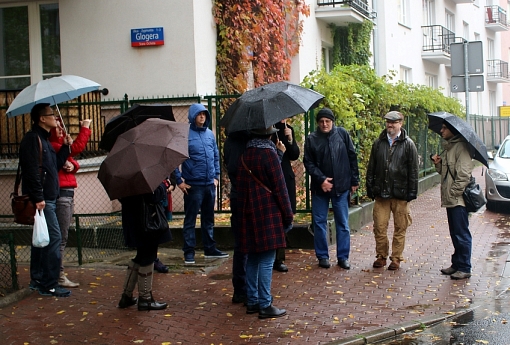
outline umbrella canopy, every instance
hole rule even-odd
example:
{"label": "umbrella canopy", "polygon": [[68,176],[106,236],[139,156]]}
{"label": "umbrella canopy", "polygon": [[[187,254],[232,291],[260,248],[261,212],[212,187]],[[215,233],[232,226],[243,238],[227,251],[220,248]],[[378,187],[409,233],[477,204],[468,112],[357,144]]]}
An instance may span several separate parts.
{"label": "umbrella canopy", "polygon": [[448,122],[453,127],[454,127],[467,142],[470,149],[471,157],[488,167],[488,156],[486,147],[469,123],[455,115],[445,112],[437,112],[428,114],[429,125],[428,128],[437,133],[440,134],[441,129],[444,121]]}
{"label": "umbrella canopy", "polygon": [[234,132],[254,129],[267,128],[282,120],[307,111],[317,106],[324,97],[319,93],[303,87],[283,81],[269,84],[247,91],[230,106],[220,123],[229,133]]}
{"label": "umbrella canopy", "polygon": [[9,107],[6,113],[8,118],[23,114],[29,113],[35,104],[44,103],[48,103],[52,106],[62,102],[69,101],[82,95],[88,92],[98,90],[101,85],[88,79],[72,75],[64,75],[43,80],[35,84],[28,86],[19,93]]}
{"label": "umbrella canopy", "polygon": [[125,112],[109,120],[103,133],[99,148],[110,151],[114,145],[116,140],[119,135],[140,124],[150,118],[159,118],[171,121],[175,121],[175,119],[171,105],[165,104],[149,104],[147,105],[135,104]]}
{"label": "umbrella canopy", "polygon": [[120,135],[111,151],[101,165],[98,174],[98,178],[102,184],[111,200],[125,197],[153,192],[160,183],[178,166],[188,158],[188,144],[189,124],[178,123],[161,119],[148,119],[141,124]]}

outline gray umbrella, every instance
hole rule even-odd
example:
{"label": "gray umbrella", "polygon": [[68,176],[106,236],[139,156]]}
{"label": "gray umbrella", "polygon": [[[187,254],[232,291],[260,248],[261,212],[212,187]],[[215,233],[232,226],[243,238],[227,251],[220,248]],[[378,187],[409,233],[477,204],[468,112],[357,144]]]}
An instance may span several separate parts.
{"label": "gray umbrella", "polygon": [[470,148],[471,157],[488,167],[488,156],[486,147],[469,123],[455,115],[447,112],[437,112],[428,114],[429,125],[428,128],[439,134],[441,130],[444,120],[457,130],[460,134],[467,142]]}
{"label": "gray umbrella", "polygon": [[283,81],[269,84],[247,91],[230,106],[220,123],[229,133],[234,132],[255,129],[267,128],[282,120],[307,111],[318,106],[324,96],[317,92],[300,86]]}

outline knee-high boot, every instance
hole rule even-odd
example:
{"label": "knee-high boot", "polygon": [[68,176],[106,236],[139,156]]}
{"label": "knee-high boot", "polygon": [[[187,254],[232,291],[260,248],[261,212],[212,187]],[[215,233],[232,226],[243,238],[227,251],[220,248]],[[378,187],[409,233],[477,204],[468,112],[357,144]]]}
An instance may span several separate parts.
{"label": "knee-high boot", "polygon": [[119,308],[126,308],[135,304],[139,301],[132,296],[135,287],[138,280],[138,270],[141,267],[132,260],[128,264],[125,280],[123,293],[118,305]]}
{"label": "knee-high boot", "polygon": [[153,272],[153,268],[154,264],[152,264],[145,266],[140,267],[138,273],[138,288],[139,292],[138,307],[138,311],[161,310],[167,308],[167,303],[160,303],[155,301],[152,295]]}

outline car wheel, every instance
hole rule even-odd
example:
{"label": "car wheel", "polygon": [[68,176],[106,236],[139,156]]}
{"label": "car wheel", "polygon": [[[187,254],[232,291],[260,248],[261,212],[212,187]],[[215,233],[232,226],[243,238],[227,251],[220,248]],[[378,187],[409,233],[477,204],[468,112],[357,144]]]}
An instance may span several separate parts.
{"label": "car wheel", "polygon": [[486,209],[492,212],[496,212],[496,202],[488,200],[487,199],[486,208]]}

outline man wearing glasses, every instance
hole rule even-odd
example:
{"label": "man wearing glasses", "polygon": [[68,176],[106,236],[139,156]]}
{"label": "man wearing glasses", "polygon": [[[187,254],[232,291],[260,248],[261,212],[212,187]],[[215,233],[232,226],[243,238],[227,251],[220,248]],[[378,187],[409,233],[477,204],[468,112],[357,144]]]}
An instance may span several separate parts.
{"label": "man wearing glasses", "polygon": [[[386,127],[375,141],[371,150],[366,176],[367,195],[376,201],[373,208],[374,232],[376,247],[376,260],[373,264],[373,268],[381,268],[386,266],[388,255],[391,262],[387,270],[396,270],[400,268],[400,263],[404,260],[403,253],[405,242],[406,231],[412,222],[409,206],[409,202],[417,198],[418,186],[418,158],[416,146],[402,126],[404,115],[397,111],[391,111],[384,116]],[[394,226],[393,239],[391,245],[391,255],[389,255],[389,241],[387,232],[391,212],[394,219]]]}
{"label": "man wearing glasses", "polygon": [[58,123],[52,109],[49,104],[43,103],[34,105],[31,111],[32,128],[25,135],[20,144],[19,156],[22,175],[22,193],[29,195],[37,210],[42,210],[46,219],[50,240],[49,246],[38,248],[32,246],[31,251],[30,273],[31,279],[30,286],[31,290],[38,290],[41,295],[45,296],[66,297],[70,295],[70,291],[58,285],[61,258],[60,253],[61,233],[56,215],[56,201],[59,196],[59,185],[58,172],[64,165],[70,153],[70,146],[73,140],[68,134],[64,139],[64,143],[57,154],[49,141],[50,130],[57,127]]}

